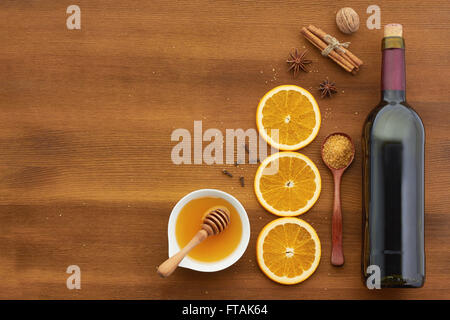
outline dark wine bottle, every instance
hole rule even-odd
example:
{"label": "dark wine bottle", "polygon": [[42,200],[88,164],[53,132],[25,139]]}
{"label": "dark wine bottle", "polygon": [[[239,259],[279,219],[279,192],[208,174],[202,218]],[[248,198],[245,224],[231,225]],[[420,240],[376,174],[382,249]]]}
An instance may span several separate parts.
{"label": "dark wine bottle", "polygon": [[385,33],[382,42],[382,53],[381,102],[368,116],[364,125],[362,138],[363,166],[363,236],[362,273],[366,283],[377,280],[375,276],[379,276],[378,287],[423,287],[425,276],[424,228],[424,148],[425,136],[423,124],[418,114],[406,103],[405,90],[405,50],[401,24],[390,24],[385,27]]}

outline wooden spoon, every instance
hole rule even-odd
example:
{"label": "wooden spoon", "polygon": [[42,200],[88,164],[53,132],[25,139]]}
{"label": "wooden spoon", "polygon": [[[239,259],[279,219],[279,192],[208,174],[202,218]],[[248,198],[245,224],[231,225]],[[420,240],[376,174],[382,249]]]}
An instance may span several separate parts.
{"label": "wooden spoon", "polygon": [[[334,181],[334,202],[332,220],[332,248],[331,261],[332,265],[337,266],[342,266],[344,263],[344,259],[342,241],[342,215],[341,204],[340,189],[341,179],[344,172],[349,166],[352,162],[354,158],[355,153],[355,149],[354,144],[351,138],[347,134],[338,132],[337,133],[333,133],[327,136],[323,142],[321,149],[321,153],[323,161],[332,173]],[[324,146],[326,142],[330,137],[336,135],[340,135],[345,137],[351,142],[352,148],[352,153],[351,157],[346,166],[338,169],[332,167],[325,161],[324,154]]]}
{"label": "wooden spoon", "polygon": [[218,206],[208,209],[205,213],[201,228],[198,232],[184,248],[161,264],[158,268],[157,273],[163,277],[168,277],[173,273],[179,264],[192,249],[203,241],[209,236],[219,234],[227,228],[230,222],[230,212],[226,207]]}

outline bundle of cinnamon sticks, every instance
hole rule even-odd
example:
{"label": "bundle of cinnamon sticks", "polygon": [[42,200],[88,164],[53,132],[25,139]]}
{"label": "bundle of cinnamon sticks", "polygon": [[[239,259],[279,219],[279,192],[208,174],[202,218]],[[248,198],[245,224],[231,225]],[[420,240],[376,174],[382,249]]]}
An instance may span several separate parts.
{"label": "bundle of cinnamon sticks", "polygon": [[348,72],[355,74],[359,69],[363,62],[349,50],[347,48],[350,43],[341,43],[335,38],[325,32],[319,28],[317,28],[313,25],[309,25],[306,29],[304,26],[301,30],[302,35],[316,47],[321,50],[323,55],[327,56]]}

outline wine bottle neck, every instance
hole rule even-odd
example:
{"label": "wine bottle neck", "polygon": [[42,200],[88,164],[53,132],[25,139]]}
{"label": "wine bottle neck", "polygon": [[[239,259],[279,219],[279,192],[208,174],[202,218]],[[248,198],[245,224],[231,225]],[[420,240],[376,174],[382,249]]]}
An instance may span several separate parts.
{"label": "wine bottle neck", "polygon": [[383,90],[382,93],[382,100],[388,102],[402,102],[406,101],[406,94],[405,90]]}
{"label": "wine bottle neck", "polygon": [[405,51],[403,38],[399,37],[387,37],[383,39],[382,62],[382,75],[381,79],[382,99],[389,102],[393,101],[398,102],[405,101],[406,97],[405,64]]}

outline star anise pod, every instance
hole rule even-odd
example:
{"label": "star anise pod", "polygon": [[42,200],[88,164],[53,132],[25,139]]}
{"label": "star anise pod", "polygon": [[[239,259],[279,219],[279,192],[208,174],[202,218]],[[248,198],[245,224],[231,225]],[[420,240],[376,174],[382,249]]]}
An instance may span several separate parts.
{"label": "star anise pod", "polygon": [[294,77],[296,77],[300,71],[301,70],[305,72],[308,72],[307,68],[306,70],[306,65],[312,63],[312,61],[305,58],[306,55],[308,51],[306,50],[301,53],[300,54],[296,48],[295,51],[290,53],[290,59],[286,62],[291,64],[289,71],[293,70]]}
{"label": "star anise pod", "polygon": [[331,97],[331,95],[337,93],[337,90],[334,82],[330,82],[328,79],[328,78],[321,83],[320,84],[319,89],[321,92],[321,98],[327,97]]}

